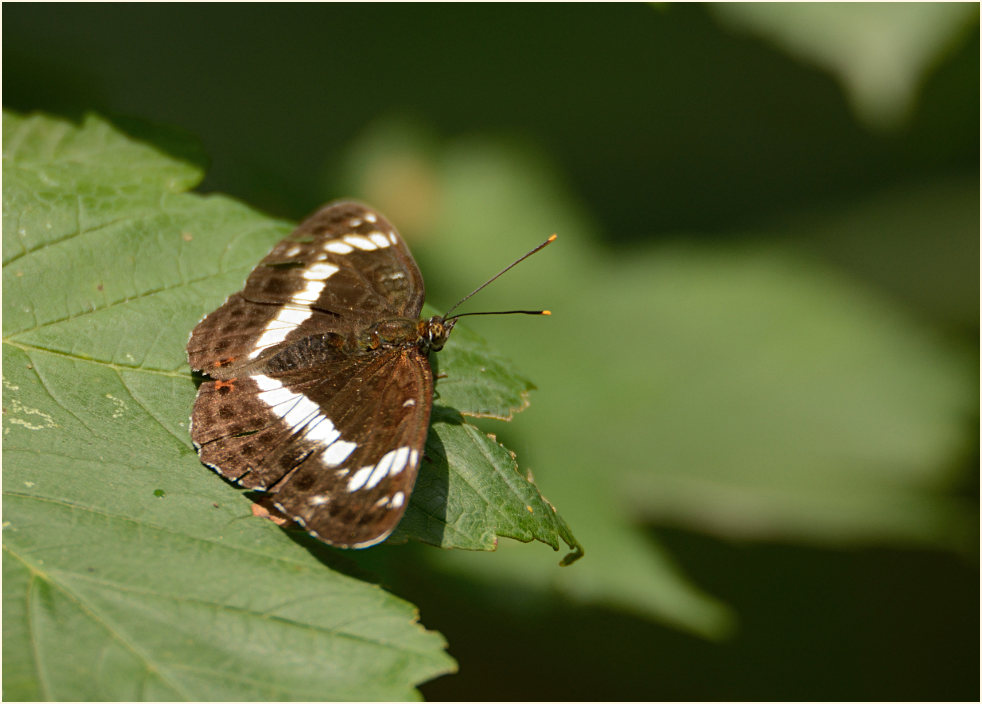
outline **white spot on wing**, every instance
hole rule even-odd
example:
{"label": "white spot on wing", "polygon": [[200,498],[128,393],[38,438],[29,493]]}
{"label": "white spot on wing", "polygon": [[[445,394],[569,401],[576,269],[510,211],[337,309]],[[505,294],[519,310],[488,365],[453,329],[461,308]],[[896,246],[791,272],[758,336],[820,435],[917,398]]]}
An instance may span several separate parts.
{"label": "white spot on wing", "polygon": [[367,548],[382,542],[393,532],[390,530],[374,538],[360,543],[356,543],[349,546],[350,548],[355,549]]}
{"label": "white spot on wing", "polygon": [[404,493],[400,491],[393,495],[390,501],[390,508],[398,508],[402,506],[404,502],[405,498]]}
{"label": "white spot on wing", "polygon": [[326,444],[333,443],[340,437],[340,433],[326,416],[319,414],[316,418],[311,421],[305,434],[305,439]]}
{"label": "white spot on wing", "polygon": [[255,347],[248,356],[249,360],[257,357],[264,349],[282,342],[290,332],[306,320],[312,315],[312,311],[307,307],[300,308],[293,306],[284,306],[268,324],[256,342]]}
{"label": "white spot on wing", "polygon": [[273,391],[282,388],[282,384],[278,381],[262,374],[253,376],[253,379],[261,391]]}
{"label": "white spot on wing", "polygon": [[354,248],[340,240],[333,240],[324,245],[324,249],[330,252],[343,255],[351,253]]}
{"label": "white spot on wing", "polygon": [[292,301],[296,303],[312,303],[316,301],[325,286],[324,281],[309,280],[304,288],[292,295]]}
{"label": "white spot on wing", "polygon": [[336,466],[345,460],[356,447],[355,443],[340,440],[340,433],[329,419],[321,413],[318,405],[302,393],[296,393],[285,387],[278,380],[260,374],[252,377],[261,391],[257,396],[269,407],[271,411],[293,430],[294,434],[302,433],[305,440],[329,445],[321,454],[321,461],[328,466]]}
{"label": "white spot on wing", "polygon": [[357,447],[356,443],[341,440],[337,440],[330,445],[322,454],[321,460],[327,467],[335,467],[341,464],[351,453]]}
{"label": "white spot on wing", "polygon": [[322,494],[320,495],[314,495],[308,499],[308,503],[313,506],[319,506],[327,504],[330,500],[328,496]]}
{"label": "white spot on wing", "polygon": [[[284,388],[287,395],[287,401],[295,401],[284,413],[282,407],[278,413],[274,407],[274,410],[290,428],[302,428],[308,425],[319,416],[319,409],[317,405],[308,398],[302,394],[292,394],[289,390]],[[286,402],[281,401],[280,406],[285,406]]]}
{"label": "white spot on wing", "polygon": [[295,326],[300,324],[310,317],[311,312],[308,308],[284,307],[278,314],[276,318],[271,322],[279,322],[291,326]]}
{"label": "white spot on wing", "polygon": [[307,280],[313,280],[322,281],[327,279],[340,270],[337,266],[331,264],[315,263],[302,273],[302,277]]}
{"label": "white spot on wing", "polygon": [[407,446],[386,453],[375,465],[368,465],[360,468],[352,476],[348,484],[348,491],[356,491],[363,488],[369,489],[374,487],[387,476],[393,476],[404,470],[407,465],[407,460],[414,457],[416,452]]}
{"label": "white spot on wing", "polygon": [[365,488],[373,488],[388,474],[393,461],[393,453],[389,452],[379,460],[366,483]]}
{"label": "white spot on wing", "polygon": [[374,223],[377,221],[377,216],[373,213],[367,213],[364,218],[365,220],[369,222]]}
{"label": "white spot on wing", "polygon": [[349,480],[347,489],[350,493],[358,490],[363,487],[368,480],[375,466],[370,465],[361,468],[355,472]]}
{"label": "white spot on wing", "polygon": [[363,221],[359,218],[352,218],[349,222],[349,226],[353,228],[355,228],[361,225]]}
{"label": "white spot on wing", "polygon": [[343,238],[345,242],[363,251],[373,251],[377,249],[377,247],[375,243],[365,237],[353,234],[348,234]]}
{"label": "white spot on wing", "polygon": [[389,474],[395,475],[401,472],[406,466],[407,460],[410,458],[412,450],[407,446],[394,451],[394,456],[391,468]]}
{"label": "white spot on wing", "polygon": [[416,405],[416,401],[414,399],[410,398],[405,401],[402,405],[404,406],[402,407],[412,407]]}
{"label": "white spot on wing", "polygon": [[375,231],[370,233],[367,235],[370,240],[375,243],[378,248],[388,248],[391,244],[387,237],[380,232]]}
{"label": "white spot on wing", "polygon": [[286,256],[291,257],[295,256],[301,252],[302,248],[298,245],[295,245],[286,251]]}
{"label": "white spot on wing", "polygon": [[392,244],[397,244],[398,242],[395,232],[389,232],[389,236],[388,234],[389,239]]}

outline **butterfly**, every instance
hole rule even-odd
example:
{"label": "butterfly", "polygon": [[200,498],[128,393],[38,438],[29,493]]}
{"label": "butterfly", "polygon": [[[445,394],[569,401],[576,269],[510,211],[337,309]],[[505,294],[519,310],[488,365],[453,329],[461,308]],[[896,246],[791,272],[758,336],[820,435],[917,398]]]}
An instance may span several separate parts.
{"label": "butterfly", "polygon": [[[354,201],[337,201],[322,207],[276,245],[249,275],[243,287],[193,328],[187,347],[190,367],[210,377],[199,386],[191,417],[191,437],[202,462],[229,480],[247,488],[267,492],[277,508],[322,541],[338,547],[361,548],[377,544],[390,535],[406,510],[424,451],[435,385],[428,355],[443,348],[460,315],[448,315],[458,305],[519,262],[554,240],[555,235],[468,295],[443,316],[419,319],[424,299],[424,280],[407,246],[393,225],[374,209]],[[549,311],[504,311],[543,314]]]}

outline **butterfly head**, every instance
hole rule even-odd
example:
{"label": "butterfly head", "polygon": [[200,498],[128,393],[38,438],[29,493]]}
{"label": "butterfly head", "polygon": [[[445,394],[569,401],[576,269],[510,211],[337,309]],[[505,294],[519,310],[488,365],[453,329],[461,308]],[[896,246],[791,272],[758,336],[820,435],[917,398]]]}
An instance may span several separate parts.
{"label": "butterfly head", "polygon": [[446,342],[456,322],[456,318],[446,319],[442,316],[433,316],[427,320],[420,322],[420,335],[427,350],[438,351],[442,349]]}

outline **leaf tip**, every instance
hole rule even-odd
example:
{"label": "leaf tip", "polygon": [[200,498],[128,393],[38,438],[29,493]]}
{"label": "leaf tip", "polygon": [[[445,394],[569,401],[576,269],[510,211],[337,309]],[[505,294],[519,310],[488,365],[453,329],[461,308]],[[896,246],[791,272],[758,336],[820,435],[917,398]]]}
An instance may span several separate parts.
{"label": "leaf tip", "polygon": [[579,543],[574,541],[574,545],[570,545],[571,551],[560,561],[559,566],[564,567],[569,566],[584,556],[585,552],[583,548]]}

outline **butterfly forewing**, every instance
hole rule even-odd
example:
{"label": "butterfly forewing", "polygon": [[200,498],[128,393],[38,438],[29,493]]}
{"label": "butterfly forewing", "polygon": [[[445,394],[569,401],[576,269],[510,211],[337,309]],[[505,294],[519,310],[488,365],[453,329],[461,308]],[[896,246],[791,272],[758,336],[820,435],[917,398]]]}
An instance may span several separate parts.
{"label": "butterfly forewing", "polygon": [[379,213],[359,204],[346,202],[325,206],[279,243],[250,275],[244,287],[194,328],[188,347],[190,364],[213,378],[200,386],[192,415],[192,438],[204,463],[242,486],[268,491],[279,507],[321,540],[343,547],[363,547],[382,541],[396,526],[408,503],[426,439],[434,386],[426,350],[418,344],[410,322],[403,342],[376,347],[356,344],[373,324],[387,319],[416,319],[423,303],[423,284],[417,266],[395,229]]}
{"label": "butterfly forewing", "polygon": [[371,321],[394,317],[417,318],[422,306],[425,291],[420,271],[397,231],[381,214],[359,203],[341,202],[323,207],[274,247],[250,274],[243,289],[197,324],[188,343],[188,354],[191,367],[217,378],[231,378],[241,368],[284,345],[324,332],[348,332]]}

